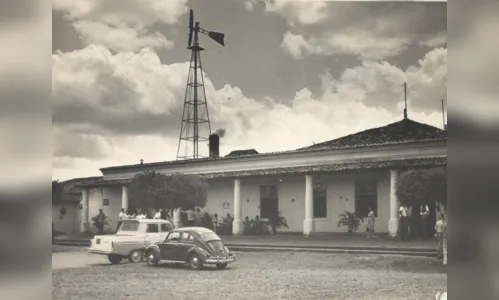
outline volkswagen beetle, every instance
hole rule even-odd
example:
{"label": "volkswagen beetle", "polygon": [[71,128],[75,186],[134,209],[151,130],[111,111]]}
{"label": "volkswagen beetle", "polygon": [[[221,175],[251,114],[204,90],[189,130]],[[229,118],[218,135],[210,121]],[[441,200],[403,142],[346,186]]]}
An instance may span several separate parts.
{"label": "volkswagen beetle", "polygon": [[148,247],[145,252],[145,255],[148,265],[155,266],[163,262],[188,264],[193,269],[199,270],[205,265],[214,265],[219,269],[225,268],[228,264],[233,262],[236,258],[235,254],[231,252],[223,243],[220,237],[214,231],[201,227],[185,227],[176,229],[168,233],[166,239],[162,242],[157,243]]}

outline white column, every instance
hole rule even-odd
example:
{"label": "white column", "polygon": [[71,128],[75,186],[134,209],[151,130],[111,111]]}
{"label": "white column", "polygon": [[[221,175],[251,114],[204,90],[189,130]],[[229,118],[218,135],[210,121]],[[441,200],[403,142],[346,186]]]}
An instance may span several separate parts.
{"label": "white column", "polygon": [[82,188],[82,196],[81,205],[82,203],[81,218],[80,231],[83,232],[88,231],[90,227],[89,226],[89,196],[88,189],[84,188],[83,190]]}
{"label": "white column", "polygon": [[399,222],[398,213],[399,205],[397,197],[395,193],[396,185],[397,180],[398,182],[399,174],[399,170],[391,170],[390,173],[390,217],[388,225],[390,237],[396,237],[398,232]]}
{"label": "white column", "polygon": [[122,188],[122,203],[121,205],[123,209],[128,210],[128,189],[126,185],[123,185]]}
{"label": "white column", "polygon": [[241,183],[239,179],[235,179],[234,182],[234,212],[233,231],[233,235],[239,235],[243,234],[242,208],[241,195]]}
{"label": "white column", "polygon": [[303,231],[304,235],[309,235],[313,233],[314,232],[313,209],[313,176],[311,175],[305,175],[305,218],[303,224]]}

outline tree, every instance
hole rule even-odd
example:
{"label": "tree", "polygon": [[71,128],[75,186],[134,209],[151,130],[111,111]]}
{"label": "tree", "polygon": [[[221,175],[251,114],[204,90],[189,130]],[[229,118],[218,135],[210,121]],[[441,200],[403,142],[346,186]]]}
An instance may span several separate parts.
{"label": "tree", "polygon": [[197,176],[192,175],[176,174],[169,176],[152,171],[149,171],[135,176],[128,188],[129,197],[131,206],[147,211],[149,209],[157,209],[161,208],[172,209],[179,207],[183,209],[191,209],[197,206],[204,207],[207,201],[205,185]]}
{"label": "tree", "polygon": [[399,179],[396,183],[396,188],[395,193],[401,205],[409,205],[414,207],[418,207],[434,203],[446,207],[447,203],[447,177],[446,168],[434,168],[427,170],[410,170],[402,173]]}

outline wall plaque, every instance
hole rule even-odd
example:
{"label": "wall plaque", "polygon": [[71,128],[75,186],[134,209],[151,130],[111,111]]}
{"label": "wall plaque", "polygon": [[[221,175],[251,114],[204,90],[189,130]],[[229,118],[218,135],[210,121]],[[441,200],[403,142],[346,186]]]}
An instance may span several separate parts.
{"label": "wall plaque", "polygon": [[223,209],[230,209],[230,203],[228,202],[223,202]]}

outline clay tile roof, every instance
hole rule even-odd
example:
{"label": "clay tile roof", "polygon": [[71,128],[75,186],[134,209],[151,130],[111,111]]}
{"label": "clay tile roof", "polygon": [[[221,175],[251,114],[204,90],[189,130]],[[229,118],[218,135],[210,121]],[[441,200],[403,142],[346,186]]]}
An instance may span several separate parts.
{"label": "clay tile roof", "polygon": [[236,150],[231,152],[227,155],[224,157],[234,157],[243,156],[259,154],[255,149],[247,149],[245,150]]}
{"label": "clay tile roof", "polygon": [[298,149],[296,150],[314,150],[337,149],[351,147],[378,146],[394,144],[402,144],[406,143],[430,141],[446,140],[446,131],[429,125],[420,123],[409,119],[403,119],[403,120],[381,127],[370,129],[335,139]]}

